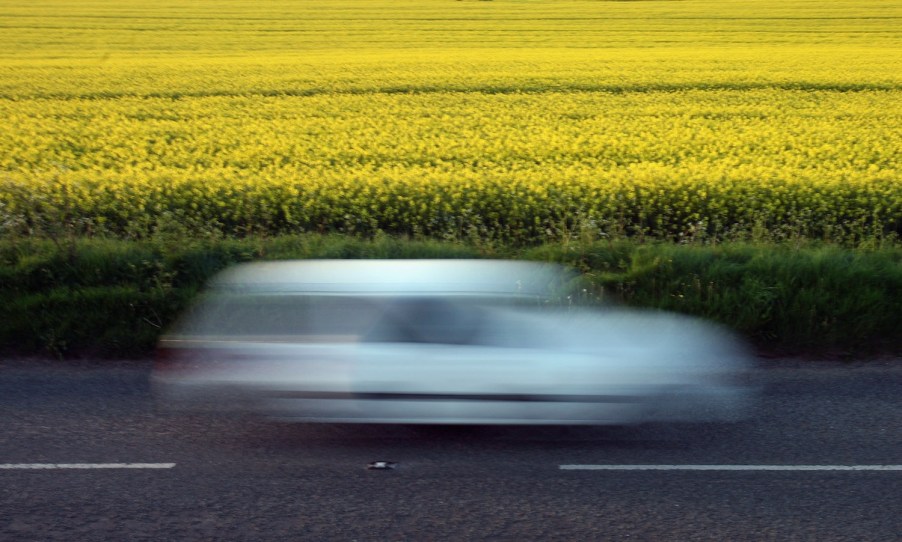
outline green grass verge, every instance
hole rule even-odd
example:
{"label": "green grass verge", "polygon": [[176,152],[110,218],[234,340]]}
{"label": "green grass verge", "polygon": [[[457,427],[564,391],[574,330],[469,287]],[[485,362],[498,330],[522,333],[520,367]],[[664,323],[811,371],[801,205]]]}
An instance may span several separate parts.
{"label": "green grass verge", "polygon": [[902,344],[902,247],[856,250],[827,245],[749,244],[683,245],[629,241],[558,244],[524,249],[469,245],[379,237],[369,240],[338,236],[306,235],[265,238],[206,240],[173,239],[138,242],[96,239],[70,239],[62,243],[28,238],[0,240],[0,347],[5,353],[69,356],[144,356],[151,353],[158,336],[188,304],[209,277],[230,264],[260,259],[323,258],[511,258],[563,262],[583,272],[592,294],[614,303],[675,311],[720,322],[748,338],[763,351],[790,354],[832,353],[856,357],[879,353],[899,354]]}

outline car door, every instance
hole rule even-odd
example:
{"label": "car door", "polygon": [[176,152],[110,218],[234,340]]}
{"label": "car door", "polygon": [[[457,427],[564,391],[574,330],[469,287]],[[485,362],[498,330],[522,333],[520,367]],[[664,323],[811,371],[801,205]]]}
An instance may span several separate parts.
{"label": "car door", "polygon": [[592,395],[598,388],[596,380],[597,364],[591,355],[560,347],[558,324],[543,315],[522,315],[515,311],[442,302],[407,301],[391,309],[369,339],[360,345],[355,363],[354,387],[360,408],[376,417],[440,423],[491,421],[521,422],[530,420],[557,419],[574,410],[597,410],[598,402]]}

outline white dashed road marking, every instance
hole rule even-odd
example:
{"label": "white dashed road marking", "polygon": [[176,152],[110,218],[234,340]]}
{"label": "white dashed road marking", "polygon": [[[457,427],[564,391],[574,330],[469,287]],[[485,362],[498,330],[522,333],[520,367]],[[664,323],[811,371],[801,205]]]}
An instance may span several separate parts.
{"label": "white dashed road marking", "polygon": [[902,465],[615,465],[560,465],[559,470],[594,470],[617,471],[647,471],[651,470],[664,471],[788,471],[792,472],[805,471],[902,471]]}
{"label": "white dashed road marking", "polygon": [[28,464],[0,464],[0,470],[36,470],[59,469],[169,469],[174,467],[176,463],[32,463]]}

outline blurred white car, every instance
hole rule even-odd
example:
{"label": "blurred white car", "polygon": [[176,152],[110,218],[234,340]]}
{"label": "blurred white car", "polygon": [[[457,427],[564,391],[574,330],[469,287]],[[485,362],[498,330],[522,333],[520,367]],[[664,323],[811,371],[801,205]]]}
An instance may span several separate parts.
{"label": "blurred white car", "polygon": [[576,276],[556,265],[531,262],[472,260],[322,260],[243,264],[216,276],[203,298],[160,343],[152,382],[159,401],[169,407],[247,410],[276,418],[308,422],[436,424],[619,424],[652,421],[709,421],[738,419],[746,412],[752,394],[740,382],[750,363],[741,343],[720,328],[697,320],[665,313],[574,306],[567,294]]}

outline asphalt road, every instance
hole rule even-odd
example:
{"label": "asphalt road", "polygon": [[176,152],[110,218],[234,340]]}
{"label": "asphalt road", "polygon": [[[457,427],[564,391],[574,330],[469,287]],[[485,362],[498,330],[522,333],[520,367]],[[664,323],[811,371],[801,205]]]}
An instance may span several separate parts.
{"label": "asphalt road", "polygon": [[[653,465],[659,468],[684,468],[689,465],[849,467],[902,464],[902,360],[846,364],[827,362],[768,361],[753,377],[764,389],[756,418],[742,424],[587,428],[419,428],[399,426],[312,426],[197,415],[157,413],[150,395],[147,363],[79,363],[74,366],[45,361],[6,360],[0,364],[0,540],[781,540],[902,540],[902,470],[561,470],[562,465]],[[49,465],[150,463],[162,468],[45,468]],[[372,461],[394,461],[393,469],[367,469]]]}

